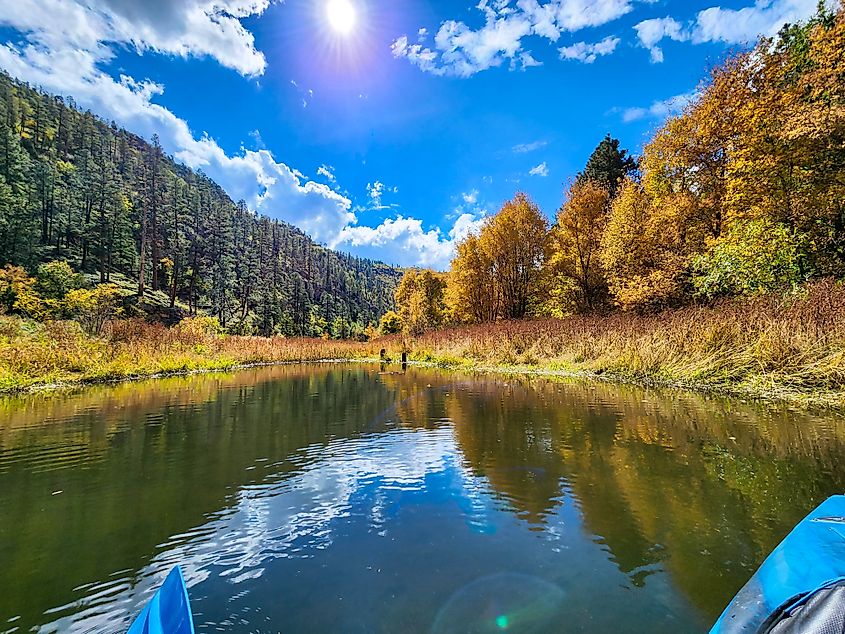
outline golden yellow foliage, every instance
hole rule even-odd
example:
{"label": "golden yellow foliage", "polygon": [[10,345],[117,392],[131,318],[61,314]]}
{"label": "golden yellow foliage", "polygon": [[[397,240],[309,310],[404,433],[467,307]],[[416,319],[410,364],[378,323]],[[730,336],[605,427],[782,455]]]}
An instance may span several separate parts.
{"label": "golden yellow foliage", "polygon": [[446,303],[449,320],[455,323],[481,323],[495,321],[498,316],[499,306],[498,289],[495,283],[495,274],[492,259],[483,248],[480,239],[476,236],[471,234],[457,245],[457,254],[451,265],[446,294]]}
{"label": "golden yellow foliage", "polygon": [[602,237],[607,223],[608,210],[611,200],[608,190],[595,182],[587,180],[574,183],[567,191],[566,200],[558,213],[557,222],[550,234],[550,253],[546,265],[546,271],[549,296],[546,306],[546,312],[554,316],[563,316],[576,310],[587,311],[600,307],[606,295],[607,288],[599,255]]}
{"label": "golden yellow foliage", "polygon": [[75,317],[75,318],[89,334],[99,335],[108,320],[119,314],[121,309],[118,305],[118,301],[121,296],[120,288],[114,284],[102,284],[90,289],[78,289],[69,291],[65,296],[64,303],[66,310]]}
{"label": "golden yellow foliage", "polygon": [[0,272],[0,308],[4,312],[10,312],[15,311],[36,319],[44,318],[48,312],[48,308],[36,291],[36,280],[28,275],[23,267],[7,264]]}
{"label": "golden yellow foliage", "polygon": [[668,197],[660,204],[639,184],[628,179],[623,185],[618,196],[614,201],[601,246],[601,258],[611,292],[620,306],[626,309],[649,305],[659,306],[669,304],[679,295],[681,288],[681,276],[686,265],[685,257],[675,249],[679,241],[679,234],[676,223],[678,218],[677,210],[683,208],[684,198],[679,195]]}
{"label": "golden yellow foliage", "polygon": [[[845,9],[841,6],[835,15],[822,12],[806,25],[791,26],[782,32],[777,42],[763,41],[753,51],[733,57],[713,72],[712,77],[682,114],[669,120],[643,150],[641,183],[627,183],[615,204],[603,243],[602,260],[607,271],[611,292],[621,306],[666,305],[687,292],[693,260],[729,263],[731,258],[701,259],[719,244],[725,228],[760,221],[800,237],[803,253],[795,255],[799,268],[790,274],[790,280],[805,277],[811,272],[818,276],[845,274]],[[732,289],[756,288],[756,282],[729,284]]]}
{"label": "golden yellow foliage", "polygon": [[395,299],[402,327],[405,332],[412,335],[418,335],[430,329],[438,327],[443,323],[445,306],[444,301],[444,292],[446,283],[442,276],[430,270],[422,270],[412,269],[406,271],[395,293]]}
{"label": "golden yellow foliage", "polygon": [[506,202],[500,211],[485,224],[479,238],[481,249],[491,263],[496,295],[500,305],[497,316],[508,319],[520,319],[536,311],[542,299],[541,271],[546,258],[548,223],[538,206],[525,194],[520,192],[511,200]]}
{"label": "golden yellow foliage", "polygon": [[446,293],[448,312],[451,320],[457,323],[481,323],[503,319],[519,319],[540,311],[543,297],[543,266],[547,256],[548,234],[548,222],[536,204],[525,193],[517,193],[513,199],[506,202],[498,213],[487,220],[478,236],[470,235],[457,245],[457,257],[453,260]]}

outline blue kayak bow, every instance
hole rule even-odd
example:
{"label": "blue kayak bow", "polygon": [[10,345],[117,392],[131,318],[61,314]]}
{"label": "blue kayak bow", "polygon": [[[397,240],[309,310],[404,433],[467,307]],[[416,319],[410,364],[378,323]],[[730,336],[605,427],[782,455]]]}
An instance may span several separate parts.
{"label": "blue kayak bow", "polygon": [[[841,586],[845,579],[845,496],[835,496],[828,499],[801,521],[764,562],[757,572],[731,602],[711,630],[711,634],[744,634],[770,631],[778,622],[789,618],[826,590]],[[836,609],[845,609],[844,605]]]}
{"label": "blue kayak bow", "polygon": [[193,620],[187,590],[180,567],[176,566],[171,571],[160,588],[146,606],[128,630],[128,634],[194,634]]}

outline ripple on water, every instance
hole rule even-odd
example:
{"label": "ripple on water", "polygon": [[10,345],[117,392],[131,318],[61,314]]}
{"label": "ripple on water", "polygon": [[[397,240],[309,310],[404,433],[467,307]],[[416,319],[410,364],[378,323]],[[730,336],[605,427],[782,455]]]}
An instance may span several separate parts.
{"label": "ripple on water", "polygon": [[[338,439],[327,444],[309,446],[302,455],[301,467],[293,478],[268,475],[263,482],[244,485],[234,497],[232,506],[209,518],[207,523],[171,536],[157,547],[158,552],[147,567],[136,575],[122,575],[105,583],[82,586],[75,590],[82,598],[46,612],[55,619],[43,630],[101,632],[112,631],[115,623],[129,624],[127,615],[136,614],[174,565],[182,565],[187,585],[194,586],[213,576],[237,586],[259,580],[274,559],[307,559],[330,547],[350,515],[357,513],[355,496],[362,490],[378,490],[380,496],[418,491],[425,487],[426,476],[459,462],[450,430],[445,428],[435,431],[395,430],[389,433],[351,440]],[[377,499],[372,512],[362,515],[372,528],[377,531],[385,521]],[[468,506],[469,523],[484,530],[483,505]]]}

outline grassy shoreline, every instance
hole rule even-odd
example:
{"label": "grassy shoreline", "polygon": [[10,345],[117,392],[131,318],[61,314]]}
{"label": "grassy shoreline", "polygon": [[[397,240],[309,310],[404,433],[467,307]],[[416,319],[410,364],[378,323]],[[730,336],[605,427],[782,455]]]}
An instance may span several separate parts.
{"label": "grassy shoreline", "polygon": [[[802,408],[825,408],[845,411],[845,387],[840,390],[796,390],[707,383],[694,383],[621,373],[598,373],[584,369],[563,369],[549,365],[499,365],[479,364],[469,360],[457,360],[446,357],[439,359],[426,355],[426,360],[417,360],[412,354],[406,364],[411,367],[425,367],[482,374],[549,379],[570,379],[668,389],[781,403]],[[66,390],[83,389],[87,387],[208,374],[237,372],[257,368],[310,363],[318,364],[359,363],[373,364],[384,363],[378,356],[350,356],[338,358],[325,358],[238,364],[210,362],[206,367],[150,373],[129,373],[89,377],[83,376],[69,377],[51,382],[34,381],[26,385],[0,388],[0,397]],[[399,362],[391,358],[386,367],[398,367]]]}
{"label": "grassy shoreline", "polygon": [[172,328],[136,320],[114,321],[100,337],[87,336],[74,322],[39,322],[0,316],[0,394],[203,372],[232,371],[253,366],[333,360],[378,362],[382,350],[395,363],[405,351],[410,362],[472,371],[623,382],[845,409],[845,286],[832,282],[813,284],[797,295],[736,300],[713,306],[689,307],[651,315],[621,314],[450,327],[413,338],[396,335],[365,342],[306,339],[243,337],[217,334],[203,318],[187,320]]}
{"label": "grassy shoreline", "polygon": [[[539,320],[456,327],[427,333],[408,344],[411,359],[450,367],[479,368],[570,376],[670,387],[805,404],[845,407],[845,285],[829,280],[810,285],[789,296],[766,296],[732,300],[708,306],[690,306],[654,314],[618,313],[606,316],[577,316],[562,320]],[[397,341],[387,347],[394,357],[398,351]]]}
{"label": "grassy shoreline", "polygon": [[38,390],[205,372],[231,371],[255,366],[372,356],[372,346],[364,343],[315,339],[300,339],[245,337],[216,334],[205,320],[187,320],[172,328],[137,320],[114,321],[100,337],[87,336],[74,322],[62,321],[40,322],[3,316],[0,320],[0,393],[18,393]]}
{"label": "grassy shoreline", "polygon": [[[416,361],[412,359],[407,364],[412,367],[427,367],[458,371],[505,376],[554,380],[575,380],[661,389],[739,398],[772,403],[780,403],[802,409],[819,408],[845,411],[845,386],[840,390],[827,389],[805,390],[785,389],[781,387],[768,388],[726,384],[686,382],[624,373],[598,373],[585,369],[562,369],[547,365],[485,365],[445,358],[441,360]],[[366,360],[349,360],[375,362],[379,359]]]}

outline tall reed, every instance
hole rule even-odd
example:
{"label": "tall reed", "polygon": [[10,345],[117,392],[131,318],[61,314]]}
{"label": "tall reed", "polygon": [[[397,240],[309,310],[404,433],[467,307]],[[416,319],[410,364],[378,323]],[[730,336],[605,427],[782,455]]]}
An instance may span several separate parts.
{"label": "tall reed", "polygon": [[576,316],[562,320],[534,320],[449,328],[433,332],[416,339],[390,338],[388,348],[394,356],[405,346],[413,359],[472,365],[529,365],[574,372],[607,373],[626,378],[713,387],[727,387],[758,392],[801,390],[841,390],[845,385],[845,285],[828,280],[806,286],[800,293],[788,296],[768,296],[728,300],[709,306],[693,306],[651,314],[618,313],[607,316]]}

